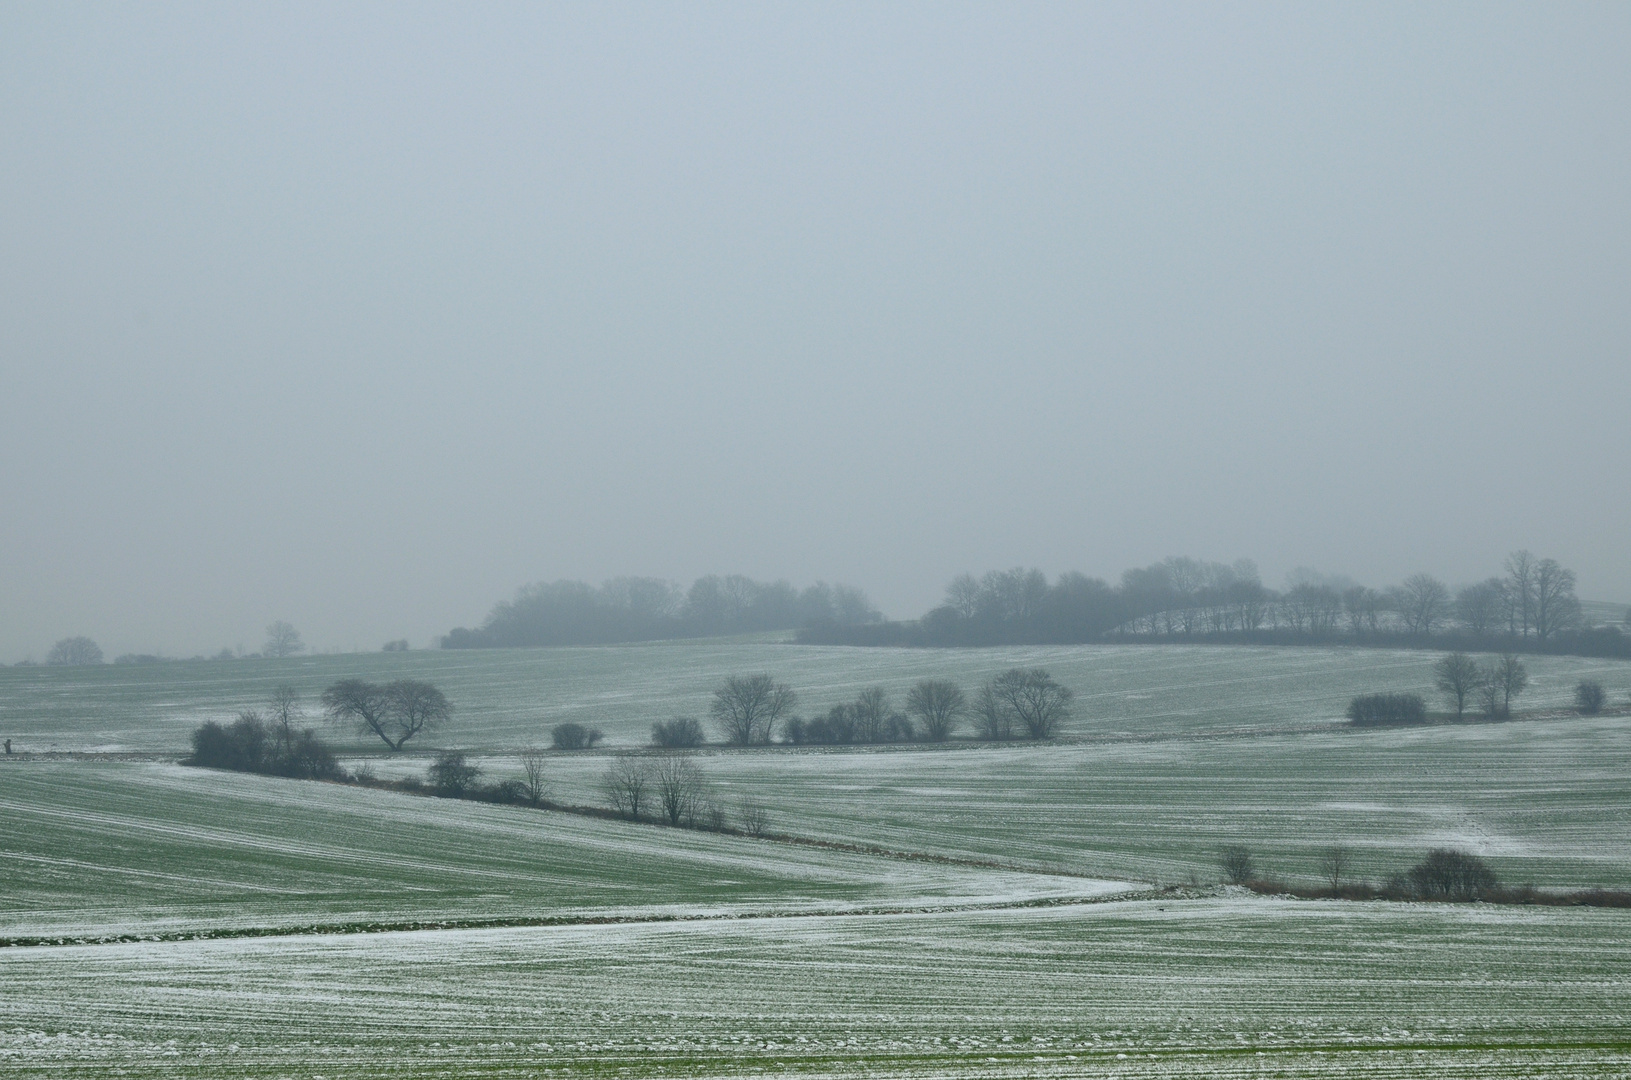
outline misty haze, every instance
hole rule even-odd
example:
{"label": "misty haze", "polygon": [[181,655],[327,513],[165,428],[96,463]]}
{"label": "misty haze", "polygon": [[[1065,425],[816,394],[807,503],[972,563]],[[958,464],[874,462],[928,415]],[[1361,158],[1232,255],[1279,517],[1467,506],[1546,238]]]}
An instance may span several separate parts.
{"label": "misty haze", "polygon": [[0,21],[0,1061],[20,1076],[1621,1076],[1631,1072],[1631,497],[1631,11],[1622,5],[384,5],[12,4]]}

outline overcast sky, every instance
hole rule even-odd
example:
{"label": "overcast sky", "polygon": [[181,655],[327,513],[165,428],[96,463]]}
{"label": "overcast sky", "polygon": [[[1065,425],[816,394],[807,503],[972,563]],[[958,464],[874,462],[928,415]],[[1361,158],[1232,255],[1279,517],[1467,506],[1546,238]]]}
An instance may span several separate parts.
{"label": "overcast sky", "polygon": [[1420,570],[1465,583],[1525,546],[1577,570],[1582,598],[1631,601],[1631,5],[1151,5],[88,5],[9,3],[0,8],[0,660],[41,659],[57,637],[86,633],[113,653],[258,648],[268,621],[287,618],[317,647],[369,647],[401,635],[421,646],[532,580],[721,572],[860,584],[891,617],[920,615],[955,573],[1021,565],[1109,576],[1170,554],[1257,559],[1271,586],[1300,564],[1381,586]]}

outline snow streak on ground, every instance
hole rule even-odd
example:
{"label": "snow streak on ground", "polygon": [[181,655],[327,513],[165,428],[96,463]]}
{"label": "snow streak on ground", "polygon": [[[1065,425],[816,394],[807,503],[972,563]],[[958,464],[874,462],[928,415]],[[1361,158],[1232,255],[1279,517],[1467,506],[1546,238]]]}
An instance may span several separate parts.
{"label": "snow streak on ground", "polygon": [[[425,744],[494,750],[546,743],[550,725],[571,720],[603,728],[610,744],[643,745],[653,722],[678,715],[705,716],[712,690],[729,674],[769,672],[798,691],[802,715],[816,715],[871,685],[885,686],[899,705],[912,682],[927,677],[956,679],[968,690],[1008,666],[1044,666],[1077,694],[1076,716],[1067,733],[1101,735],[1263,730],[1334,722],[1354,694],[1395,689],[1431,696],[1434,653],[1369,649],[1202,646],[1068,646],[927,650],[795,646],[758,640],[711,640],[608,647],[329,655],[276,660],[189,661],[158,664],[63,668],[0,668],[0,731],[25,751],[103,750],[182,751],[192,728],[205,719],[228,719],[241,709],[263,706],[274,685],[296,684],[312,708],[323,688],[340,678],[426,678],[444,690],[457,709],[454,720]],[[1631,662],[1563,657],[1525,657],[1532,679],[1524,707],[1566,707],[1579,678],[1597,678],[1622,704],[1631,688]]]}
{"label": "snow streak on ground", "polygon": [[266,939],[0,950],[0,1071],[9,1076],[307,1077],[616,1075],[1049,1076],[1622,1076],[1631,1074],[1631,942],[1623,913],[1276,901],[1242,897],[1016,911]]}

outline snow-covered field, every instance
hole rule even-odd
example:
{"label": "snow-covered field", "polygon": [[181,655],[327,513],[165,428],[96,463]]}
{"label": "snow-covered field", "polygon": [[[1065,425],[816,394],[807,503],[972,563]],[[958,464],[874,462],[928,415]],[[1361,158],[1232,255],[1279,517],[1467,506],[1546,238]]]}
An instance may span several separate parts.
{"label": "snow-covered field", "polygon": [[[681,715],[704,717],[712,691],[729,673],[770,672],[800,693],[799,712],[812,716],[874,684],[889,688],[898,706],[910,684],[924,677],[952,678],[971,691],[994,673],[1015,665],[1046,667],[1078,696],[1066,734],[1112,736],[1231,731],[1250,732],[1332,723],[1355,693],[1412,690],[1431,697],[1433,653],[1391,650],[1193,646],[1078,646],[932,650],[808,647],[764,641],[712,640],[613,647],[330,655],[279,660],[200,661],[72,668],[0,667],[0,730],[22,751],[107,750],[178,752],[186,748],[188,732],[202,720],[229,718],[241,709],[262,706],[274,685],[296,684],[313,710],[322,688],[343,677],[428,679],[443,689],[457,710],[453,721],[423,744],[495,750],[547,743],[550,725],[571,720],[603,728],[610,744],[643,745],[654,721]],[[1598,678],[1621,704],[1631,692],[1631,662],[1561,657],[1527,657],[1533,685],[1522,701],[1524,708],[1565,707],[1579,678]]]}
{"label": "snow-covered field", "polygon": [[8,1076],[318,1077],[483,1076],[1175,1076],[1572,1077],[1631,1075],[1631,921],[1619,912],[1303,902],[1226,898],[1011,911],[305,937],[0,950],[0,1072]]}

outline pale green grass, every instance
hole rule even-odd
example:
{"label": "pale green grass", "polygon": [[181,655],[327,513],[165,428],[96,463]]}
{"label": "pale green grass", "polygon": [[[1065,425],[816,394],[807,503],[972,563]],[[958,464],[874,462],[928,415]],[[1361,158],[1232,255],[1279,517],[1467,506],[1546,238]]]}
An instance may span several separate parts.
{"label": "pale green grass", "polygon": [[347,923],[807,910],[910,904],[986,903],[1043,897],[1078,897],[1118,887],[1107,883],[892,860],[569,815],[156,764],[22,762],[0,767],[0,937],[46,935],[98,936]]}
{"label": "pale green grass", "polygon": [[1056,1076],[1609,1077],[1631,1073],[1631,921],[1621,912],[1273,901],[1246,898],[932,915],[764,919],[714,923],[471,931],[0,950],[0,1071],[9,1077],[290,1077],[776,1076],[1049,1077]]}
{"label": "pale green grass", "polygon": [[[910,684],[925,677],[953,678],[970,691],[997,671],[1015,665],[1045,667],[1078,695],[1066,734],[1090,735],[1267,730],[1337,721],[1353,694],[1393,689],[1431,694],[1433,653],[1358,649],[1179,646],[1085,646],[955,650],[917,650],[808,647],[753,640],[711,640],[616,647],[361,654],[273,660],[191,661],[142,666],[0,668],[0,733],[23,751],[106,750],[181,752],[194,725],[261,705],[279,682],[297,685],[313,713],[322,688],[341,678],[422,678],[438,684],[456,706],[455,719],[422,743],[494,750],[547,743],[549,726],[568,720],[601,727],[611,744],[642,745],[654,721],[680,715],[704,717],[714,688],[731,673],[769,672],[798,690],[800,713],[812,716],[874,684],[887,687],[899,707]],[[1559,657],[1525,658],[1533,677],[1525,708],[1564,708],[1579,678],[1598,678],[1622,703],[1631,688],[1631,662]]]}

